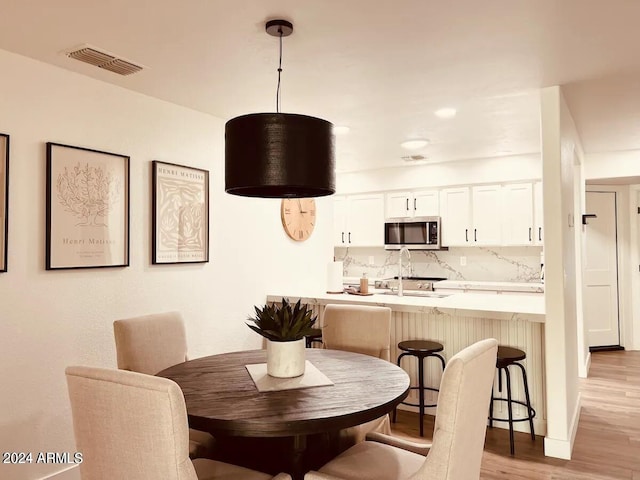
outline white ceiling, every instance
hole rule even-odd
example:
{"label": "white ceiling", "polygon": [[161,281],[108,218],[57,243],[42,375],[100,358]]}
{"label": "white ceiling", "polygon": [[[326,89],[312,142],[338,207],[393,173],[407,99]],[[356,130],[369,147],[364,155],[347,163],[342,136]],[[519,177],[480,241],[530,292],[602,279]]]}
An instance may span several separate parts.
{"label": "white ceiling", "polygon": [[[339,170],[356,170],[403,164],[400,142],[408,138],[427,137],[432,143],[419,152],[435,162],[540,152],[539,88],[566,84],[565,93],[587,153],[640,149],[640,1],[632,0],[203,0],[18,0],[4,3],[0,12],[0,48],[30,57],[136,91],[228,119],[240,114],[274,110],[278,41],[264,32],[264,21],[281,17],[294,22],[294,35],[284,39],[282,111],[318,116],[352,129],[348,135],[337,138]],[[86,43],[148,67],[141,72],[125,78],[65,57],[63,51]],[[449,121],[436,118],[432,111],[447,106],[457,107],[458,115]]]}

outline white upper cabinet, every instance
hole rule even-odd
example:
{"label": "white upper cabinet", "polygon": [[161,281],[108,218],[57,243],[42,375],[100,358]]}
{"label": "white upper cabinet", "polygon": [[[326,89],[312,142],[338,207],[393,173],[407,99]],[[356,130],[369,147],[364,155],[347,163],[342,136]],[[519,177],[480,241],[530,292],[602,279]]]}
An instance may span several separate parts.
{"label": "white upper cabinet", "polygon": [[541,181],[539,181],[534,183],[533,187],[534,205],[533,203],[534,219],[534,244],[539,245],[544,245],[543,212],[543,186]]}
{"label": "white upper cabinet", "polygon": [[440,216],[439,199],[439,191],[435,190],[424,190],[422,191],[417,191],[413,193],[413,200],[414,216],[424,217],[425,216]]}
{"label": "white upper cabinet", "polygon": [[458,188],[448,188],[440,191],[441,240],[442,246],[466,246],[470,245],[469,238],[471,205],[470,202],[470,191],[468,187],[462,187]]}
{"label": "white upper cabinet", "polygon": [[334,246],[342,246],[345,242],[347,211],[347,201],[345,196],[333,196],[334,208],[333,216],[334,222]]}
{"label": "white upper cabinet", "polygon": [[334,246],[384,246],[384,194],[368,194],[366,195],[340,196],[334,197]]}
{"label": "white upper cabinet", "polygon": [[386,218],[390,218],[428,216],[437,216],[440,214],[439,207],[439,190],[423,190],[421,191],[412,191],[394,192],[386,194]]}
{"label": "white upper cabinet", "polygon": [[486,185],[472,187],[472,218],[473,232],[469,232],[469,239],[476,245],[502,245],[502,220],[503,216],[502,199],[502,190],[500,185]]}
{"label": "white upper cabinet", "polygon": [[524,183],[520,184],[508,184],[503,187],[504,206],[503,215],[503,245],[532,245],[538,232],[534,230],[533,188],[531,183]]}

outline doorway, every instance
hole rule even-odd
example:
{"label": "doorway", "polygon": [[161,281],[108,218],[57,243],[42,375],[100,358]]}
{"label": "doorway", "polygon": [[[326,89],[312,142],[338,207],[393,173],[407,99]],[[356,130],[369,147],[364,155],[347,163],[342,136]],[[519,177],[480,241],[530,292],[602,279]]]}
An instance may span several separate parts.
{"label": "doorway", "polygon": [[595,350],[613,348],[620,348],[620,343],[618,267],[617,228],[617,192],[605,191],[586,191],[586,211],[591,214],[595,214],[596,218],[589,218],[586,226],[584,256],[583,260],[584,270],[584,318],[587,335],[587,342],[590,350]]}

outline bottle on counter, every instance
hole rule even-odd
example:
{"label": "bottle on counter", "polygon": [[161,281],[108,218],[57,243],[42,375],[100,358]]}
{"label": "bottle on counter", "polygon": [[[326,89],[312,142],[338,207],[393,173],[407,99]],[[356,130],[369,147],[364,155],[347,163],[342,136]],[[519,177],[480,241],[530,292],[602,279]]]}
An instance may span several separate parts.
{"label": "bottle on counter", "polygon": [[360,293],[363,294],[368,294],[368,281],[367,274],[363,273],[362,277],[360,279]]}

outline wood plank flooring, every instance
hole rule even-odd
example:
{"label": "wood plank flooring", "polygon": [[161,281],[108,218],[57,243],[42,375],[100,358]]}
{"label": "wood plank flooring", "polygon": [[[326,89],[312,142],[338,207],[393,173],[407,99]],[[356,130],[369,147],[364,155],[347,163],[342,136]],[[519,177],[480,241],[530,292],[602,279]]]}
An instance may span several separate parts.
{"label": "wood plank flooring", "polygon": [[[481,480],[640,480],[640,352],[618,352],[592,352],[592,361],[588,379],[581,380],[582,410],[571,461],[545,457],[543,451],[543,438],[538,436],[534,443],[527,433],[515,433],[515,456],[510,456],[508,430],[499,428],[488,429],[482,466]],[[395,435],[418,439],[418,414],[399,410],[397,423],[393,425]],[[425,415],[425,441],[429,441],[433,428],[433,417]]]}

